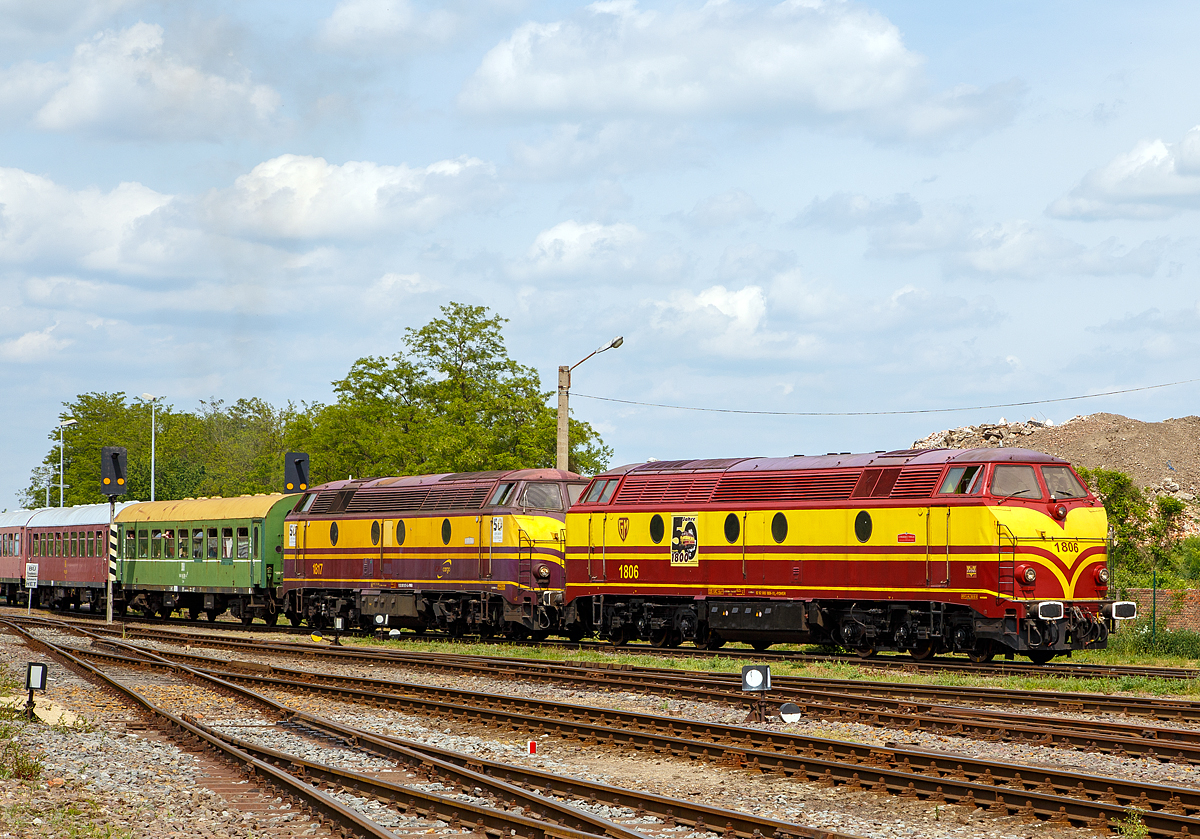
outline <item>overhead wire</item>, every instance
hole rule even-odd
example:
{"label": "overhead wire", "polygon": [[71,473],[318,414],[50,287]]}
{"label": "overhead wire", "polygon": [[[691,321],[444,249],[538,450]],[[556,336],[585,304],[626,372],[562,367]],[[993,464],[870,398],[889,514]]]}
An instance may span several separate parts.
{"label": "overhead wire", "polygon": [[1112,396],[1165,388],[1200,382],[1200,377],[1186,380],[1090,394],[1027,401],[963,407],[883,411],[802,412],[798,411],[767,411],[675,405],[612,398],[572,392],[572,397],[644,407],[704,412],[749,415],[814,417],[855,417],[913,415],[960,412],[1061,403]]}

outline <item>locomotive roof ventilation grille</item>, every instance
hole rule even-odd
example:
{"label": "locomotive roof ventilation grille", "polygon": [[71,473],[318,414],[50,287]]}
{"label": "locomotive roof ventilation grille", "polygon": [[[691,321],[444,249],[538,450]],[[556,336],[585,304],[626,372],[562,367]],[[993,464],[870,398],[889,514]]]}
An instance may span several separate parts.
{"label": "locomotive roof ventilation grille", "polygon": [[483,505],[493,485],[492,481],[482,482],[456,482],[417,487],[367,489],[359,491],[348,506],[347,513],[377,513],[445,510],[478,509]]}
{"label": "locomotive roof ventilation grille", "polygon": [[680,475],[644,475],[632,474],[627,476],[612,504],[631,504],[664,503],[698,504],[708,502],[720,478],[720,474]]}
{"label": "locomotive roof ventilation grille", "polygon": [[793,502],[849,499],[863,471],[849,469],[832,472],[777,473],[724,473],[711,500],[715,502],[736,503],[766,503],[774,501],[786,501]]}
{"label": "locomotive roof ventilation grille", "polygon": [[936,488],[942,472],[942,466],[929,466],[907,467],[901,470],[889,497],[896,498],[919,498],[930,497]]}

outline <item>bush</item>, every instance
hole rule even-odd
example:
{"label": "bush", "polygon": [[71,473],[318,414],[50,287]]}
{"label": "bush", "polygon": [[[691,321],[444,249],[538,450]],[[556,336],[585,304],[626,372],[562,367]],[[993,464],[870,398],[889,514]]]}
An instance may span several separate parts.
{"label": "bush", "polygon": [[1147,616],[1143,616],[1137,623],[1131,626],[1127,625],[1110,637],[1109,648],[1117,652],[1134,655],[1139,654],[1196,659],[1200,659],[1200,632],[1189,630],[1158,628],[1153,634]]}

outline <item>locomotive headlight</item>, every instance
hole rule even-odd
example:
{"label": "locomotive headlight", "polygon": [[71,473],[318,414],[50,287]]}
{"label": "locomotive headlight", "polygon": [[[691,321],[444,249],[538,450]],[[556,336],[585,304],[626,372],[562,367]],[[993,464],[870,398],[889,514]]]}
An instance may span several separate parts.
{"label": "locomotive headlight", "polygon": [[1026,566],[1021,573],[1021,578],[1025,584],[1033,584],[1036,580],[1037,573],[1035,567]]}
{"label": "locomotive headlight", "polygon": [[537,570],[537,576],[541,579],[547,579],[550,575],[550,568],[544,565],[540,565]]}
{"label": "locomotive headlight", "polygon": [[1110,578],[1110,573],[1108,567],[1100,566],[1095,573],[1095,579],[1097,583],[1102,586],[1107,586]]}

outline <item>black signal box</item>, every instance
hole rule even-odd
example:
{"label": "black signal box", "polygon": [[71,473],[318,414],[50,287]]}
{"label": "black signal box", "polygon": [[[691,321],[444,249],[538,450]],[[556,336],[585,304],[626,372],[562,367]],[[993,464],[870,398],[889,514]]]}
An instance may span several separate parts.
{"label": "black signal box", "polygon": [[127,491],[127,449],[123,447],[103,447],[101,461],[101,490],[103,494],[110,496],[124,495]]}
{"label": "black signal box", "polygon": [[307,489],[309,484],[309,454],[300,452],[290,452],[285,454],[284,492],[289,493],[301,492]]}

